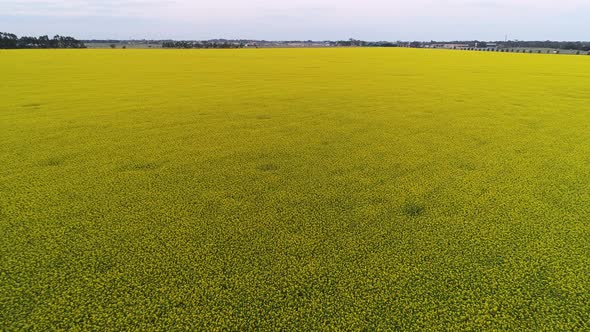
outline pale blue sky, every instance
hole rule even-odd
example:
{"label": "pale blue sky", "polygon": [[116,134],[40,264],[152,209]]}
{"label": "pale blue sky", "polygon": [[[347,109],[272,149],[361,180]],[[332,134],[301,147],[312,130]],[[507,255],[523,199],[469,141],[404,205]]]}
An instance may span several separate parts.
{"label": "pale blue sky", "polygon": [[183,39],[239,38],[285,40],[296,39],[310,39],[317,40],[354,38],[368,40],[448,40],[463,39],[502,40],[506,34],[511,39],[590,40],[590,0],[388,0],[161,0],[0,0],[0,31],[14,32],[20,35],[60,34],[83,38],[114,38],[121,39],[136,38],[159,39],[168,38]]}

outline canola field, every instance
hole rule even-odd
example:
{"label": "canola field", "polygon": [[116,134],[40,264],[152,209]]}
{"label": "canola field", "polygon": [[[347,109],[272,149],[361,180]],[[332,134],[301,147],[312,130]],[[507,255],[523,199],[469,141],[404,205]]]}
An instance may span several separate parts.
{"label": "canola field", "polygon": [[577,331],[590,330],[590,57],[427,50],[348,49],[186,50],[46,50],[0,51],[0,331],[91,330],[235,330],[459,330]]}

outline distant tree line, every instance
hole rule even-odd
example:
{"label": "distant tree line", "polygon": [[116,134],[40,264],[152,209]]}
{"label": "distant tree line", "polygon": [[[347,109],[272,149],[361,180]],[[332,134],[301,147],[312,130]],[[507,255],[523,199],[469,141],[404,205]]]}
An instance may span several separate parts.
{"label": "distant tree line", "polygon": [[256,47],[287,47],[295,45],[298,46],[307,46],[311,47],[315,46],[322,47],[351,47],[355,46],[360,47],[398,47],[397,43],[384,41],[370,42],[352,39],[339,41],[314,41],[310,40],[304,41],[293,40],[289,41],[276,41],[254,40],[232,40],[216,39],[218,40],[200,41],[162,41],[162,48],[182,48],[187,49],[198,48],[202,49],[213,48],[233,48]]}
{"label": "distant tree line", "polygon": [[32,37],[24,36],[19,38],[17,35],[10,33],[0,32],[0,49],[22,49],[45,48],[86,48],[84,43],[71,37],[55,35],[51,40],[47,35],[37,37]]}
{"label": "distant tree line", "polygon": [[229,49],[242,48],[246,45],[240,42],[230,42],[226,41],[222,42],[212,41],[166,41],[162,43],[162,48],[169,48],[192,49]]}
{"label": "distant tree line", "polygon": [[520,41],[516,40],[512,41],[504,41],[488,42],[476,40],[468,40],[466,41],[438,41],[422,42],[418,41],[410,42],[398,42],[403,45],[413,47],[426,47],[427,45],[440,44],[461,44],[471,48],[486,48],[491,43],[495,44],[497,48],[511,49],[512,48],[544,48],[562,50],[567,50],[590,51],[590,42],[574,41]]}
{"label": "distant tree line", "polygon": [[350,47],[354,46],[361,47],[397,47],[398,45],[397,43],[385,41],[370,42],[366,41],[351,39],[350,39],[346,41],[337,41],[331,46],[344,47]]}
{"label": "distant tree line", "polygon": [[[109,39],[93,39],[89,40],[83,40],[83,42],[88,43],[93,43],[110,44],[117,44],[122,42],[121,40]],[[144,42],[145,42],[145,40],[141,40]],[[139,41],[134,41],[137,42],[141,42]]]}
{"label": "distant tree line", "polygon": [[508,41],[506,42],[500,42],[498,43],[507,48],[547,48],[556,49],[569,50],[590,51],[590,42],[585,42],[577,41],[573,42],[569,41],[565,42],[561,41]]}

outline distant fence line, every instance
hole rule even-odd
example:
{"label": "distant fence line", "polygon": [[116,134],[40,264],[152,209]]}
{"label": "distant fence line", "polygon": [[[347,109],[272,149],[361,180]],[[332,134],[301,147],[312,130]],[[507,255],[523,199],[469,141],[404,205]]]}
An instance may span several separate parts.
{"label": "distant fence line", "polygon": [[546,54],[563,54],[586,55],[590,55],[590,51],[586,52],[586,51],[573,50],[569,50],[570,54],[562,51],[569,51],[567,50],[554,50],[550,49],[546,50],[534,49],[529,49],[521,48],[523,49],[513,48],[480,48],[469,47],[465,48],[453,48],[453,50],[479,51],[488,52],[502,52],[511,53]]}

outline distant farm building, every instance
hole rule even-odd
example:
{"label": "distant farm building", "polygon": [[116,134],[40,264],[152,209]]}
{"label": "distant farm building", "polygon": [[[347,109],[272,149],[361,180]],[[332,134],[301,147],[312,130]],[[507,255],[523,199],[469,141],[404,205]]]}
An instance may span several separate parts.
{"label": "distant farm building", "polygon": [[443,44],[433,44],[429,45],[430,48],[449,49],[461,49],[471,47],[467,44],[460,44],[450,43],[447,43]]}

